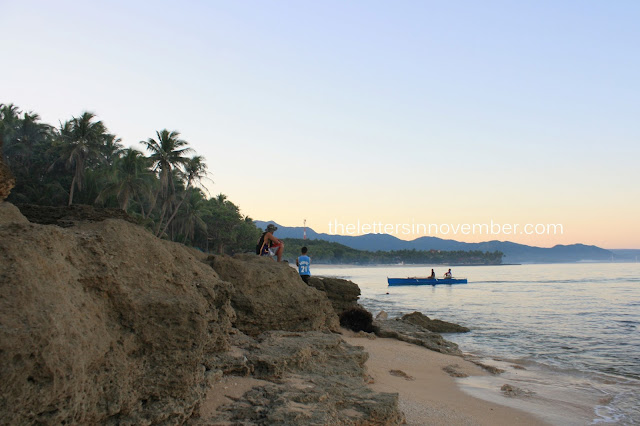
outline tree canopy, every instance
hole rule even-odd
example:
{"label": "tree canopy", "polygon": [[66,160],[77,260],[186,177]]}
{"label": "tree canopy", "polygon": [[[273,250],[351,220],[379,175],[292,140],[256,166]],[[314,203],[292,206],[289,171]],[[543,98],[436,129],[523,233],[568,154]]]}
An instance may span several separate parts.
{"label": "tree canopy", "polygon": [[14,104],[0,104],[0,136],[4,143],[4,159],[16,178],[16,185],[7,200],[17,204],[33,204],[53,206],[84,204],[123,209],[159,237],[184,243],[205,251],[220,253],[252,252],[261,231],[223,193],[209,199],[200,185],[209,174],[204,157],[197,155],[177,131],[164,129],[157,131],[155,135],[140,143],[144,151],[132,147],[124,148],[121,142],[94,113],[84,112],[54,127],[41,121],[37,113],[22,111]]}

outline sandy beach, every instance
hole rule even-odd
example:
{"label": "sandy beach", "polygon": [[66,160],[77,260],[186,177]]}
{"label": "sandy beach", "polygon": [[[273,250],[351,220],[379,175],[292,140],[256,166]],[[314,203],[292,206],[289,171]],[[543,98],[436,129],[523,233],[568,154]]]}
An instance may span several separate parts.
{"label": "sandy beach", "polygon": [[465,393],[459,388],[454,378],[443,369],[448,367],[449,372],[464,374],[471,376],[481,376],[489,374],[476,365],[456,356],[446,355],[404,342],[393,339],[381,338],[370,339],[342,329],[343,338],[350,344],[363,347],[370,354],[366,365],[373,382],[370,386],[374,390],[382,392],[395,392],[399,394],[400,406],[406,417],[407,424],[412,425],[446,424],[447,425],[543,425],[545,422],[527,413],[504,406],[480,400]]}

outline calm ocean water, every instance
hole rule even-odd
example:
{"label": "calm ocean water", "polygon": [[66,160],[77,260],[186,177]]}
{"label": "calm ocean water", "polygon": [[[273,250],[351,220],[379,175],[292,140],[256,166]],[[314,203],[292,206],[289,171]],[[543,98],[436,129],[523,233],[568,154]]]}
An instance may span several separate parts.
{"label": "calm ocean water", "polygon": [[[452,267],[454,276],[468,278],[469,285],[387,287],[386,277],[426,276],[432,266],[384,266],[370,267],[317,265],[311,270],[313,274],[348,278],[361,287],[361,304],[375,314],[384,309],[392,317],[419,310],[430,317],[459,323],[472,329],[472,333],[444,335],[447,339],[456,342],[464,352],[507,371],[499,376],[460,379],[461,388],[475,396],[532,412],[554,424],[640,424],[640,264],[582,264],[471,266]],[[504,383],[523,389],[519,397],[506,397],[499,390]],[[449,266],[434,267],[440,277]]]}

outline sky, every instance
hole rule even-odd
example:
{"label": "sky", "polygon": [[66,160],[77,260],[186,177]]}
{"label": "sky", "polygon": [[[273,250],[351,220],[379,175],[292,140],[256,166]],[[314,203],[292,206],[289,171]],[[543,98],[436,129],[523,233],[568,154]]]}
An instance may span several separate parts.
{"label": "sky", "polygon": [[[38,112],[45,122],[55,124],[91,110],[128,146],[144,149],[139,141],[154,137],[157,129],[177,130],[207,162],[213,180],[206,185],[211,197],[223,192],[250,217],[291,226],[306,224],[318,232],[343,231],[334,224],[358,224],[406,225],[431,224],[431,236],[469,242],[505,240],[545,247],[582,242],[608,248],[640,248],[640,1],[525,1],[184,1],[180,2],[0,0],[0,26],[4,32],[0,50],[0,103],[14,103],[24,110]],[[466,224],[500,224],[497,233],[452,233]],[[425,235],[422,229],[396,237],[410,240]],[[518,224],[521,232],[505,232],[504,224]],[[561,225],[562,232],[546,232],[546,224]]]}

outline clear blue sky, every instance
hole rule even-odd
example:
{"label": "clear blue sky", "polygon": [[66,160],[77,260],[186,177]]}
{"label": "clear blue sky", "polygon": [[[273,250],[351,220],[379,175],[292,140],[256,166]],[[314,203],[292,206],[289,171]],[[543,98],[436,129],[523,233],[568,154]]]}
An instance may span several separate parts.
{"label": "clear blue sky", "polygon": [[[577,241],[612,248],[640,248],[640,1],[501,1],[463,2],[297,1],[105,2],[0,0],[0,25],[3,31],[0,101],[40,113],[44,121],[55,123],[90,109],[129,146],[165,128],[178,130],[207,161],[216,184],[209,185],[212,196],[223,191],[251,217],[296,226],[305,218],[314,229],[327,232],[330,220],[437,223],[498,222],[519,223],[563,223],[563,236],[494,237],[544,246]],[[455,236],[457,240],[479,241],[493,238]]]}

